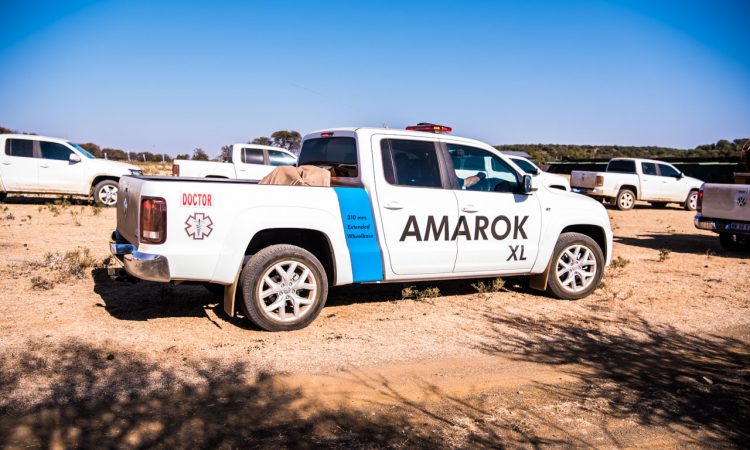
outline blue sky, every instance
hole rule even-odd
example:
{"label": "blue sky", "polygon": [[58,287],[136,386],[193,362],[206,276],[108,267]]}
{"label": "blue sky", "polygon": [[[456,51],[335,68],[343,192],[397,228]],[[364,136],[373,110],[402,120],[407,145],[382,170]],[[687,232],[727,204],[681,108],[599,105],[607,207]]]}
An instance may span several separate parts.
{"label": "blue sky", "polygon": [[0,126],[131,150],[176,153],[202,147],[213,156],[223,144],[245,141],[281,129],[311,130],[339,126],[404,126],[424,120],[454,126],[454,134],[494,143],[564,143],[674,146],[688,148],[718,140],[750,136],[750,1],[441,1],[297,2],[6,1],[0,19]]}

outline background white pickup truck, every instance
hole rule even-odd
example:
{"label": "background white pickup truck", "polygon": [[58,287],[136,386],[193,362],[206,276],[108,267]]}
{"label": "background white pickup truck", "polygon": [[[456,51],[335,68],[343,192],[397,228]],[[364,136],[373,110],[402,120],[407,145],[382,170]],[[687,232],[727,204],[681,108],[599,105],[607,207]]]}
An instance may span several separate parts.
{"label": "background white pickup truck", "polygon": [[750,250],[750,184],[707,184],[703,185],[699,194],[698,213],[695,217],[694,222],[697,228],[713,231],[719,234],[720,242],[724,248],[731,251]]}
{"label": "background white pickup truck", "polygon": [[98,159],[80,146],[62,139],[33,135],[1,134],[0,142],[0,202],[10,193],[59,194],[90,196],[100,206],[115,206],[118,195],[118,182],[121,176],[143,173],[138,167],[120,162]]}
{"label": "background white pickup truck", "polygon": [[511,161],[515,163],[519,167],[526,173],[538,178],[541,185],[546,186],[550,188],[571,191],[571,187],[567,178],[559,175],[543,171],[531,161],[521,156],[507,155]]}
{"label": "background white pickup truck", "polygon": [[220,178],[233,179],[260,180],[273,170],[277,166],[295,166],[297,159],[292,153],[282,148],[252,144],[232,144],[229,153],[227,162],[183,160],[178,159],[173,162],[172,171],[174,176],[204,178]]}
{"label": "background white pickup truck", "polygon": [[[612,234],[607,212],[601,204],[587,197],[555,189],[535,189],[535,180],[491,146],[474,140],[423,132],[388,129],[344,128],[312,133],[304,137],[299,163],[333,169],[332,187],[260,185],[244,181],[184,179],[176,177],[124,177],[120,189],[125,193],[118,205],[117,228],[112,237],[111,252],[123,261],[127,272],[141,279],[165,282],[200,282],[224,285],[224,309],[230,316],[235,314],[235,289],[241,286],[240,304],[246,316],[263,329],[281,331],[304,327],[318,315],[325,302],[329,285],[516,275],[532,275],[531,286],[563,299],[578,299],[591,293],[598,285],[611,256]],[[494,172],[475,171],[465,178],[458,173],[466,159],[491,157]]]}
{"label": "background white pickup truck", "polygon": [[630,210],[634,205],[636,200],[649,201],[653,206],[662,207],[669,203],[678,203],[688,210],[695,210],[697,205],[697,197],[702,181],[686,176],[672,165],[665,162],[653,160],[632,158],[616,158],[609,161],[606,172],[576,171],[571,172],[571,184],[573,191],[608,200],[615,206],[622,210]]}

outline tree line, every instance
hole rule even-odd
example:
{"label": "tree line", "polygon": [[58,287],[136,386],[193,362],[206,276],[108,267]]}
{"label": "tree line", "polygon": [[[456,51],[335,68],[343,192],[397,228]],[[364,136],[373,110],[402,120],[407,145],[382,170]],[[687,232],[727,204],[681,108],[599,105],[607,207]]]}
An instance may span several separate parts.
{"label": "tree line", "polygon": [[[555,144],[512,144],[494,146],[500,150],[526,152],[534,160],[540,163],[560,161],[572,161],[584,159],[609,159],[614,157],[665,158],[671,157],[688,159],[703,158],[740,158],[741,149],[750,142],[749,138],[742,138],[731,141],[723,139],[711,144],[700,145],[692,149],[683,149],[653,146],[629,146],[607,145],[602,146]],[[166,154],[147,152],[136,152],[100,146],[91,142],[78,144],[98,158],[104,158],[105,153],[108,159],[153,162],[171,162],[173,158]],[[267,136],[257,137],[246,142],[250,144],[257,144],[284,148],[295,154],[299,153],[302,137],[299,132],[292,130],[278,130]],[[230,145],[224,145],[213,159],[203,148],[195,148],[192,152],[179,154],[175,159],[209,160],[224,161],[229,159]],[[19,133],[0,126],[0,133]]]}

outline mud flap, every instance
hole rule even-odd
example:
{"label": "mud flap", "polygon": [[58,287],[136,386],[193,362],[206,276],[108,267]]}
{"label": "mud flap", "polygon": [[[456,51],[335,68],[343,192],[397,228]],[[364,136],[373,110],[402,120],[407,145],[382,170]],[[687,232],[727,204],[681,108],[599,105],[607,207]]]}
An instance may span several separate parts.
{"label": "mud flap", "polygon": [[235,304],[237,289],[241,272],[239,269],[234,281],[231,285],[225,285],[224,290],[224,312],[230,317],[235,317]]}
{"label": "mud flap", "polygon": [[529,286],[533,289],[542,291],[546,291],[548,283],[549,274],[551,269],[552,262],[551,260],[544,272],[534,275],[530,278],[530,282]]}

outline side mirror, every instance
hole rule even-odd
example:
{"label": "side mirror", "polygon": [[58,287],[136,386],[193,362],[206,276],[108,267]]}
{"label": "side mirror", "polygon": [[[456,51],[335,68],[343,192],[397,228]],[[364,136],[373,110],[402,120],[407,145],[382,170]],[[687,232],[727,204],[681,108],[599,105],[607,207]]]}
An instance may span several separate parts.
{"label": "side mirror", "polygon": [[81,158],[78,154],[74,153],[71,153],[69,157],[69,162],[73,163],[77,163],[81,162]]}
{"label": "side mirror", "polygon": [[537,190],[538,188],[536,180],[532,175],[524,174],[522,180],[523,181],[522,188],[522,194],[529,194],[532,192]]}
{"label": "side mirror", "polygon": [[679,179],[685,178],[683,177],[685,176],[684,173],[680,172],[677,177]]}

